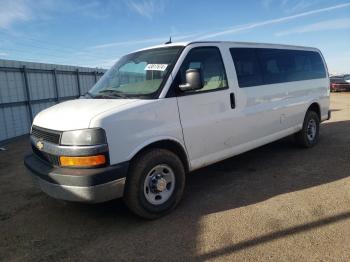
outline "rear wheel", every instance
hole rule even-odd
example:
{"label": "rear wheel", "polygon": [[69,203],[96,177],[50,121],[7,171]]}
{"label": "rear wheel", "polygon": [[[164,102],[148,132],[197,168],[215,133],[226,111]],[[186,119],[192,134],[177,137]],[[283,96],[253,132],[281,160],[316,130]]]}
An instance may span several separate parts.
{"label": "rear wheel", "polygon": [[312,147],[317,144],[319,138],[320,120],[318,115],[316,112],[309,110],[306,114],[303,124],[302,130],[297,133],[295,137],[296,137],[296,142],[301,146],[305,148],[309,148]]}
{"label": "rear wheel", "polygon": [[130,167],[130,171],[127,178],[124,196],[124,201],[131,211],[144,218],[151,219],[157,218],[166,214],[176,207],[180,201],[184,190],[185,182],[185,171],[182,162],[176,154],[168,150],[162,149],[152,149],[136,157],[132,162]]}

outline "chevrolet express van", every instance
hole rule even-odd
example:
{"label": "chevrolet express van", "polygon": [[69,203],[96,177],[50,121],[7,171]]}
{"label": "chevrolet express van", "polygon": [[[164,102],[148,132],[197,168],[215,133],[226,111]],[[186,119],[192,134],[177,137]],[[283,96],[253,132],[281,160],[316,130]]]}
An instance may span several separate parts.
{"label": "chevrolet express van", "polygon": [[151,219],[165,214],[176,207],[183,194],[186,176],[189,172],[293,134],[300,145],[307,148],[316,145],[319,139],[320,122],[330,118],[329,104],[330,84],[325,62],[319,50],[314,48],[282,45],[232,42],[191,42],[187,43],[172,43],[144,49],[125,55],[99,80],[85,96],[78,99],[58,104],[39,113],[34,119],[30,136],[33,154],[25,158],[25,165],[42,191],[55,198],[72,201],[100,202],[123,197],[127,206],[137,215]]}

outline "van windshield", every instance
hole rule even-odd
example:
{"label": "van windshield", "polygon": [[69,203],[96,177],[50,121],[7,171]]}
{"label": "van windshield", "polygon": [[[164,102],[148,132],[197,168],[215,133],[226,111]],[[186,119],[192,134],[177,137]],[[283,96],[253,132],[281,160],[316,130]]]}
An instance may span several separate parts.
{"label": "van windshield", "polygon": [[176,46],[174,47],[160,48],[141,51],[129,54],[123,57],[110,69],[102,77],[92,88],[88,93],[88,94],[94,98],[117,98],[140,97],[146,97],[155,93],[160,89],[173,65],[175,63],[182,46]]}

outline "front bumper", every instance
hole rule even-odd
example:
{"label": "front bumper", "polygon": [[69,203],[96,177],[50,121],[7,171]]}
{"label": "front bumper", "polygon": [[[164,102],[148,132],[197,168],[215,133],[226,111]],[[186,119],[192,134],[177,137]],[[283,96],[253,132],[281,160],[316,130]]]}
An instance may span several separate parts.
{"label": "front bumper", "polygon": [[35,184],[43,191],[52,197],[59,199],[71,201],[95,203],[102,202],[117,198],[122,197],[124,192],[124,188],[129,162],[119,163],[121,164],[100,168],[87,169],[67,168],[53,167],[40,159],[33,154],[31,154],[25,158],[24,163],[33,179]]}

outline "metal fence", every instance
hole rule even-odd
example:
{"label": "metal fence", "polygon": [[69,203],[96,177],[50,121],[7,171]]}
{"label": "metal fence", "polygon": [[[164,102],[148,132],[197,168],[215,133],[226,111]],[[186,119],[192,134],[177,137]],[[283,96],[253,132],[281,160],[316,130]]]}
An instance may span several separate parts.
{"label": "metal fence", "polygon": [[0,143],[4,143],[13,138],[28,133],[33,119],[37,113],[46,108],[66,100],[74,99],[87,92],[105,72],[105,70],[90,68],[60,65],[37,63],[6,60],[0,60]]}

